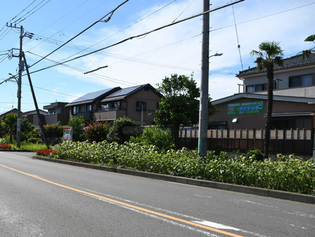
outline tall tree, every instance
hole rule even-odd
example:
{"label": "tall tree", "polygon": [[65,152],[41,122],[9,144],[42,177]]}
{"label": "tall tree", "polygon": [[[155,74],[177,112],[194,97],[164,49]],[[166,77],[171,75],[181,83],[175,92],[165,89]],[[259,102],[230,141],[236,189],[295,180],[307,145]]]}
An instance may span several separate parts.
{"label": "tall tree", "polygon": [[268,90],[267,103],[267,117],[265,123],[265,130],[264,153],[264,157],[267,158],[269,154],[270,133],[273,102],[273,97],[274,75],[274,66],[277,65],[282,66],[283,64],[282,57],[283,51],[279,45],[279,42],[271,41],[273,42],[262,42],[259,46],[259,50],[252,50],[250,54],[253,56],[258,56],[255,62],[259,71],[266,69],[267,77],[267,86]]}
{"label": "tall tree", "polygon": [[[199,102],[197,98],[200,96],[200,91],[197,87],[192,75],[189,77],[182,75],[173,74],[169,77],[165,77],[161,84],[158,84],[158,91],[164,96],[159,104],[159,108],[156,110],[154,119],[157,125],[161,127],[169,128],[171,129],[171,133],[175,141],[175,144],[178,145],[179,129],[181,125],[193,125],[198,123],[199,113]],[[209,99],[209,103],[210,107],[208,111],[213,112],[214,110],[210,103],[210,97]]]}

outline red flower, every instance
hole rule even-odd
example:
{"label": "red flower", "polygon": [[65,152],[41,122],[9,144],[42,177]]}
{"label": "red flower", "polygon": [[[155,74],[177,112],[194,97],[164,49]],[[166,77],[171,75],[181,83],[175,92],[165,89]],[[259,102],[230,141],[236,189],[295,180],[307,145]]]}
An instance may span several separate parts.
{"label": "red flower", "polygon": [[44,149],[40,150],[37,150],[36,154],[38,155],[45,156],[51,156],[55,154],[53,153],[55,153],[53,149]]}
{"label": "red flower", "polygon": [[11,149],[11,144],[0,144],[0,148],[5,149]]}

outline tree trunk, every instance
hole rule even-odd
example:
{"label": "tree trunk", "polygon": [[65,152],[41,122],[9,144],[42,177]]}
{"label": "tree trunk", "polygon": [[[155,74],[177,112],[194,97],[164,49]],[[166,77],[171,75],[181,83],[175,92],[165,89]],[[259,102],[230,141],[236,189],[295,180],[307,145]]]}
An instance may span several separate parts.
{"label": "tree trunk", "polygon": [[270,136],[271,122],[273,103],[273,80],[274,76],[273,69],[273,63],[272,63],[268,65],[267,70],[267,75],[268,81],[267,85],[268,89],[267,108],[267,115],[265,123],[265,131],[264,150],[264,157],[267,158],[268,158],[269,152]]}

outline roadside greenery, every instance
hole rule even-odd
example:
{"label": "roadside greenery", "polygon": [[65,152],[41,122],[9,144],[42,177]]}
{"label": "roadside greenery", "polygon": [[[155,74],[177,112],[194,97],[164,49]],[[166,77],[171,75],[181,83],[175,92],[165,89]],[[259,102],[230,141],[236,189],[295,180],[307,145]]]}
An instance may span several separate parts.
{"label": "roadside greenery", "polygon": [[131,137],[130,141],[142,144],[143,145],[153,145],[157,148],[163,151],[175,148],[174,141],[173,137],[171,135],[171,131],[168,129],[164,129],[157,127],[148,127],[143,130],[143,131],[142,135],[137,137]]}
{"label": "roadside greenery", "polygon": [[112,142],[116,142],[122,144],[127,141],[129,141],[130,137],[134,136],[135,137],[140,135],[141,133],[140,124],[137,122],[127,117],[121,117],[114,121],[114,122],[111,128],[110,127],[109,133],[107,136],[107,141]]}
{"label": "roadside greenery", "polygon": [[73,128],[72,129],[73,140],[76,141],[83,141],[84,139],[84,130],[85,122],[82,116],[80,117],[79,117],[76,116],[69,120],[68,125]]}
{"label": "roadside greenery", "polygon": [[267,159],[260,161],[255,156],[256,152],[252,154],[237,155],[230,159],[224,151],[219,155],[215,155],[214,152],[208,152],[206,157],[200,158],[196,151],[189,151],[184,148],[180,150],[170,150],[163,152],[155,146],[151,145],[145,145],[129,142],[123,144],[119,144],[115,142],[111,143],[104,141],[99,143],[77,142],[66,141],[55,146],[55,158],[107,166],[117,167],[164,174],[200,179],[243,185],[294,192],[315,195],[315,167],[313,158],[307,161],[303,161],[298,157],[291,155],[287,157],[278,154],[278,160]]}
{"label": "roadside greenery", "polygon": [[100,142],[106,140],[109,130],[109,124],[106,122],[92,122],[85,128],[84,129],[86,139],[90,142],[96,141],[94,142]]}

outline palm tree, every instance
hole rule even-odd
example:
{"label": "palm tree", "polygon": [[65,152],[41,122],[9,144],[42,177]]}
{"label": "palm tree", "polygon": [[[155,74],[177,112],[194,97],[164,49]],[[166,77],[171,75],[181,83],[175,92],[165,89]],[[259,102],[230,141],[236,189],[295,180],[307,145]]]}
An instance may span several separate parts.
{"label": "palm tree", "polygon": [[[302,54],[303,61],[305,58],[309,58],[311,54],[311,53],[315,53],[314,46],[313,48],[306,50],[304,50],[301,52]],[[308,42],[314,42],[315,44],[315,35],[311,35],[309,36],[303,41]]]}
{"label": "palm tree", "polygon": [[279,42],[271,41],[273,42],[262,42],[259,46],[259,51],[253,49],[250,54],[253,56],[258,56],[255,62],[259,71],[266,69],[267,77],[268,80],[267,85],[268,90],[267,107],[267,116],[265,124],[265,131],[264,152],[264,157],[268,159],[269,151],[270,135],[271,121],[273,102],[273,88],[274,82],[273,84],[274,74],[274,66],[277,65],[282,66],[283,64],[282,57],[283,51],[279,45]]}

